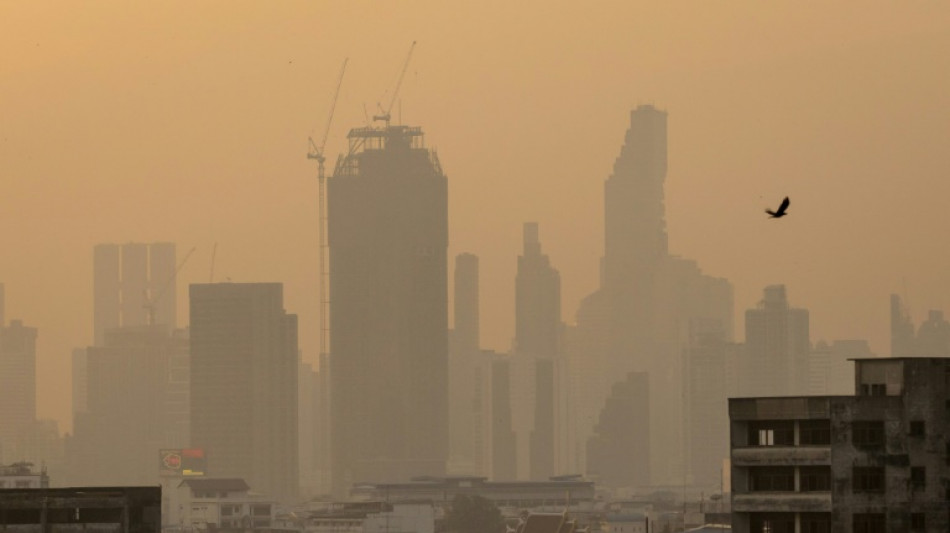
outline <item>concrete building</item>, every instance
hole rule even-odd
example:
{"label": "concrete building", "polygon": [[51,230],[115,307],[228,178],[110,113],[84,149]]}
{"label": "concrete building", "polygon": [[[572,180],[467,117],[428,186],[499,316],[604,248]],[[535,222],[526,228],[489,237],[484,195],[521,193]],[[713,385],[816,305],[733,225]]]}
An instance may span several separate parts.
{"label": "concrete building", "polygon": [[182,480],[172,493],[169,517],[163,517],[163,527],[168,528],[177,528],[182,531],[214,531],[218,529],[243,530],[270,528],[273,524],[275,503],[266,497],[250,493],[250,488],[243,479],[233,478],[191,478]]}
{"label": "concrete building", "polygon": [[511,390],[512,390],[510,356],[496,356],[491,358],[490,369],[491,432],[488,441],[490,445],[490,479],[500,482],[517,480],[517,452],[512,413]]}
{"label": "concrete building", "polygon": [[106,331],[103,345],[91,347],[84,351],[87,410],[75,414],[73,434],[66,451],[70,483],[88,485],[145,485],[156,482],[159,473],[155,457],[159,449],[188,447],[189,443],[189,339],[184,329],[171,332],[165,327],[144,325],[114,328]]}
{"label": "concrete building", "polygon": [[950,477],[950,420],[946,417],[950,401],[950,358],[860,358],[855,361],[855,396],[733,398],[729,400],[731,440],[733,530],[738,533],[851,532],[917,531],[942,532],[950,529],[947,481]]}
{"label": "concrete building", "polygon": [[5,466],[0,464],[0,489],[23,489],[30,488],[34,489],[43,488],[48,488],[50,482],[49,477],[45,468],[38,472],[34,470],[32,463],[24,462],[20,462]]}
{"label": "concrete building", "polygon": [[381,501],[368,501],[364,502],[335,502],[326,504],[308,514],[302,528],[305,533],[385,533],[398,532],[431,533],[435,532],[435,509],[431,503],[392,503]]}
{"label": "concrete building", "polygon": [[153,313],[154,324],[160,324],[172,330],[177,326],[176,316],[177,298],[174,283],[176,268],[176,252],[174,243],[128,243],[124,244],[99,244],[94,247],[94,278],[93,282],[94,306],[94,344],[100,346],[104,343],[106,330],[122,326],[141,326],[149,324],[149,315]]}
{"label": "concrete building", "polygon": [[388,125],[382,128],[359,128],[349,131],[350,149],[327,182],[330,265],[330,313],[332,478],[335,494],[342,495],[351,484],[365,479],[407,480],[414,475],[444,475],[448,456],[448,320],[447,267],[448,221],[447,181],[435,152],[425,148],[422,128]]}
{"label": "concrete building", "polygon": [[191,409],[191,446],[207,451],[209,472],[222,477],[239,477],[247,480],[259,492],[280,500],[293,497],[298,491],[297,408],[298,372],[297,316],[286,313],[283,307],[283,286],[278,283],[216,283],[190,285]]}
{"label": "concrete building", "polygon": [[807,394],[808,388],[808,367],[811,350],[809,331],[809,316],[807,310],[789,307],[785,285],[775,285],[764,288],[764,296],[757,308],[747,310],[745,316],[745,373],[740,381],[740,394],[749,396]]}
{"label": "concrete building", "polygon": [[0,531],[14,531],[24,533],[39,533],[69,531],[91,531],[115,533],[159,533],[161,529],[161,488],[156,487],[76,487],[72,488],[10,489],[0,490]]}
{"label": "concrete building", "polygon": [[729,375],[731,361],[736,350],[735,345],[726,341],[720,321],[695,319],[689,324],[690,339],[684,354],[684,387],[687,397],[686,414],[684,418],[689,464],[689,476],[693,485],[717,489],[722,481],[722,462],[729,456],[729,442],[727,400],[731,392]]}
{"label": "concrete building", "polygon": [[[24,435],[31,431],[36,423],[36,346],[37,332],[36,328],[25,326],[21,320],[12,320],[9,324],[0,321],[0,463],[19,461],[25,458],[24,450],[19,449],[18,443]],[[0,284],[0,320],[3,319],[3,288]]]}

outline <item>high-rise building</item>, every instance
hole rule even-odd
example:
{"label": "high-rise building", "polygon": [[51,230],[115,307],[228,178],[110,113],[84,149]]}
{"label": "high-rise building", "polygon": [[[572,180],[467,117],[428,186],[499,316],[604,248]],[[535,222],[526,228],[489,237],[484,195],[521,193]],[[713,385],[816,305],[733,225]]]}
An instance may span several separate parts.
{"label": "high-rise building", "polygon": [[731,431],[732,530],[737,533],[850,532],[918,531],[943,532],[950,530],[950,514],[947,507],[950,445],[945,438],[950,432],[947,408],[950,403],[950,358],[913,357],[857,359],[854,363],[854,393],[848,396],[815,396],[736,398],[729,399],[729,427]]}
{"label": "high-rise building", "polygon": [[518,389],[525,389],[526,394],[514,396],[524,401],[524,405],[517,407],[526,412],[515,428],[526,437],[528,474],[528,479],[544,481],[555,474],[556,390],[556,369],[559,362],[559,343],[561,323],[560,276],[558,271],[551,266],[548,256],[542,253],[537,223],[525,223],[523,230],[523,254],[519,257],[515,283],[516,291],[516,318],[514,356],[526,370],[530,378],[514,385]]}
{"label": "high-rise building", "polygon": [[728,376],[730,359],[736,346],[726,341],[723,326],[719,321],[694,319],[690,323],[689,342],[684,352],[684,386],[687,396],[686,415],[684,419],[689,461],[689,474],[693,484],[714,488],[719,486],[722,474],[721,467],[723,460],[729,456],[727,400],[731,393]]}
{"label": "high-rise building", "polygon": [[[13,320],[8,324],[0,321],[0,464],[20,460],[13,455],[19,452],[17,443],[31,431],[36,423],[36,349],[37,329],[25,326],[21,320]],[[3,314],[3,285],[0,283],[0,318]]]}
{"label": "high-rise building", "polygon": [[[727,280],[704,275],[696,262],[670,254],[665,219],[664,193],[667,165],[667,113],[645,104],[632,111],[623,146],[605,186],[605,249],[601,267],[601,285],[598,291],[587,298],[578,312],[577,326],[572,328],[570,346],[566,353],[570,361],[571,400],[568,405],[574,412],[566,442],[575,448],[565,455],[578,463],[591,455],[582,450],[590,434],[583,434],[602,407],[591,409],[588,401],[605,399],[612,383],[632,371],[649,373],[650,386],[650,423],[642,425],[650,430],[652,482],[662,484],[682,483],[688,469],[682,420],[685,415],[682,354],[688,340],[688,325],[691,319],[709,319],[721,321],[726,341],[732,341],[733,288]],[[598,364],[600,374],[611,377],[612,382],[605,385],[583,376],[589,363]]]}
{"label": "high-rise building", "polygon": [[484,404],[484,389],[479,338],[479,294],[478,257],[472,254],[464,253],[456,256],[454,282],[454,327],[450,335],[449,368],[449,390],[453,391],[449,396],[449,426],[450,432],[448,474],[472,474],[480,471],[482,462],[477,460],[477,443],[480,439],[478,424],[479,410]]}
{"label": "high-rise building", "polygon": [[517,477],[517,464],[516,441],[512,421],[510,365],[510,357],[501,356],[493,358],[491,365],[491,470],[491,479],[495,481],[514,481]]}
{"label": "high-rise building", "polygon": [[216,283],[190,285],[191,406],[191,445],[206,450],[209,470],[219,477],[240,477],[245,479],[256,492],[280,499],[292,498],[298,490],[297,412],[298,370],[297,317],[286,313],[283,307],[282,283]]}
{"label": "high-rise building", "polygon": [[915,333],[913,324],[900,296],[896,294],[890,294],[890,320],[891,342],[891,357],[902,357],[914,355],[915,349]]}
{"label": "high-rise building", "polygon": [[176,327],[177,298],[173,288],[176,269],[175,248],[174,243],[128,243],[123,245],[109,244],[99,244],[94,247],[94,344],[100,346],[104,343],[105,330],[122,326],[140,326],[149,324],[151,314],[155,324],[159,324],[170,330]]}
{"label": "high-rise building", "polygon": [[747,310],[745,316],[745,353],[748,372],[743,384],[742,394],[752,396],[803,394],[808,392],[808,367],[811,350],[809,331],[809,315],[807,310],[789,307],[784,284],[765,287],[764,296],[757,308]]}
{"label": "high-rise building", "polygon": [[650,483],[649,379],[645,373],[630,372],[624,380],[614,384],[605,404],[587,448],[587,471],[598,483],[614,488],[642,487]]}
{"label": "high-rise building", "polygon": [[88,347],[83,353],[86,409],[74,413],[74,430],[66,453],[71,484],[102,485],[130,485],[155,483],[158,478],[157,452],[164,448],[181,448],[189,446],[189,343],[185,330],[168,331],[162,326],[142,326],[115,327],[106,331],[103,346]]}
{"label": "high-rise building", "polygon": [[950,323],[944,317],[942,310],[929,310],[927,320],[921,323],[917,332],[915,348],[915,355],[919,356],[940,357],[950,357]]}

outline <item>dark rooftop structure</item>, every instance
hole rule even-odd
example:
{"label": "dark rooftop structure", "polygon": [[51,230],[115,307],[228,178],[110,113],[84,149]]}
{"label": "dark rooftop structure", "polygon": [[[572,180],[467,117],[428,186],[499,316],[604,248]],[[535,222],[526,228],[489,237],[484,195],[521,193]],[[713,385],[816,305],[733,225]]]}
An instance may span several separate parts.
{"label": "dark rooftop structure", "polygon": [[13,531],[20,533],[36,532],[49,533],[91,531],[99,533],[158,533],[161,528],[161,487],[115,487],[16,489],[0,489],[0,532]]}

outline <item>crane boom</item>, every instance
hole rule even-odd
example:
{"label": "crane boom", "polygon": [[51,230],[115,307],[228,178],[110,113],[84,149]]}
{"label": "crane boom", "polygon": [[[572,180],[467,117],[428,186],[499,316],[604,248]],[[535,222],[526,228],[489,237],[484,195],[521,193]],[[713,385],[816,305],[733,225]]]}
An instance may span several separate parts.
{"label": "crane boom", "polygon": [[148,325],[155,325],[155,320],[156,304],[160,301],[163,296],[176,279],[178,274],[188,260],[196,249],[196,247],[192,247],[188,252],[183,260],[179,264],[172,275],[163,285],[159,290],[154,297],[148,298],[146,303],[142,306],[146,308],[147,312]]}
{"label": "crane boom", "polygon": [[391,112],[392,108],[395,103],[399,93],[404,76],[408,68],[414,49],[416,45],[416,41],[413,41],[410,48],[396,83],[391,100],[389,104],[382,115],[377,115],[372,118],[375,120],[380,120],[384,121],[388,127],[391,117]]}

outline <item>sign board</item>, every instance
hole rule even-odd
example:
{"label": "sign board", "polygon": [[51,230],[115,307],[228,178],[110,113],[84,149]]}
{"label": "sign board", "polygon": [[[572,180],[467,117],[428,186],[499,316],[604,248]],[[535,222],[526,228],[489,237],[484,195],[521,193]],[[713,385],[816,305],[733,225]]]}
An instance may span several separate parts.
{"label": "sign board", "polygon": [[203,449],[164,449],[159,451],[159,470],[160,476],[174,476],[181,477],[204,476],[206,472],[206,457]]}

